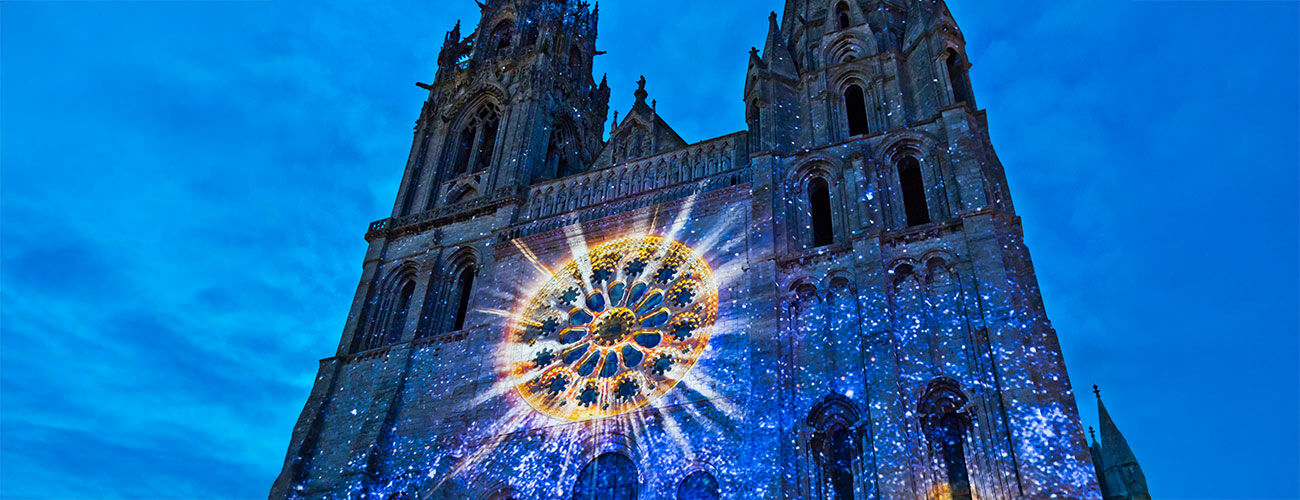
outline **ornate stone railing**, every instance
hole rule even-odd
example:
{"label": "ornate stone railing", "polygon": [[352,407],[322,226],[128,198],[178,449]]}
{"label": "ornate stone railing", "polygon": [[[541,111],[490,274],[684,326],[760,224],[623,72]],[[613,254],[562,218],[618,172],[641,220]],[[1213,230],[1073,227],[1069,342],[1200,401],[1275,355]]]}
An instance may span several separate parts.
{"label": "ornate stone railing", "polygon": [[526,200],[508,190],[423,212],[377,221],[371,224],[366,236],[367,240],[413,232],[470,217],[510,203],[525,205],[520,218],[524,223],[508,233],[511,237],[587,220],[729,186],[749,182],[747,140],[743,131],[657,155],[627,162],[540,184],[529,188]]}
{"label": "ornate stone railing", "polygon": [[525,215],[529,219],[539,219],[583,208],[629,197],[670,186],[695,182],[745,166],[748,160],[747,146],[743,132],[698,143],[676,150],[533,186],[529,191]]}
{"label": "ornate stone railing", "polygon": [[507,238],[517,238],[548,231],[565,226],[594,220],[617,214],[709,192],[752,182],[751,171],[745,168],[737,168],[732,171],[704,180],[685,183],[624,198],[548,217],[528,221],[513,228],[502,235]]}

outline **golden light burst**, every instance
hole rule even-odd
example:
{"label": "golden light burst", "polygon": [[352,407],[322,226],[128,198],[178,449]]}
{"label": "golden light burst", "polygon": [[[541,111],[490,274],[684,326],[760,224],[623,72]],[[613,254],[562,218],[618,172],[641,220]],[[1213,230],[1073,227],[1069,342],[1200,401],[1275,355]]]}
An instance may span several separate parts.
{"label": "golden light burst", "polygon": [[718,313],[718,288],[711,267],[688,246],[663,236],[646,235],[620,238],[579,253],[550,278],[523,307],[506,340],[514,354],[507,365],[519,395],[536,410],[558,418],[575,421],[607,417],[642,409],[664,395],[686,376],[707,347]]}

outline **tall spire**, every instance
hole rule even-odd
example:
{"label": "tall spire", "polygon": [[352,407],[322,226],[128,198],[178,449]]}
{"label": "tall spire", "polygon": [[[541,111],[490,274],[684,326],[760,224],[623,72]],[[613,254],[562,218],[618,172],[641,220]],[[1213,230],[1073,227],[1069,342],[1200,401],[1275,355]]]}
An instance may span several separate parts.
{"label": "tall spire", "polygon": [[[1099,477],[1103,486],[1103,492],[1107,500],[1151,500],[1144,474],[1135,456],[1122,433],[1118,429],[1102,401],[1099,388],[1094,384],[1094,393],[1097,398],[1098,406],[1099,424],[1101,433],[1100,450],[1094,454],[1096,464],[1101,473]],[[1094,448],[1098,446],[1094,437]]]}

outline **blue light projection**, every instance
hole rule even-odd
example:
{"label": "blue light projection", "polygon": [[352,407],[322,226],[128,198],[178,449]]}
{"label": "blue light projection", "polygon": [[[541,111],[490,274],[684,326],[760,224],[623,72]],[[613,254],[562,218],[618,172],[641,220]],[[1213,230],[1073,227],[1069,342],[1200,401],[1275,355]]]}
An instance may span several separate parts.
{"label": "blue light projection", "polygon": [[[401,492],[412,498],[461,498],[495,490],[509,491],[518,498],[572,497],[579,472],[592,460],[591,449],[636,457],[641,491],[673,490],[687,474],[708,474],[695,481],[725,483],[728,476],[726,444],[743,440],[740,428],[746,418],[735,401],[747,372],[744,317],[751,306],[736,299],[735,287],[743,283],[746,246],[744,207],[750,190],[744,185],[708,193],[707,207],[693,197],[626,215],[616,228],[575,225],[505,244],[491,273],[511,277],[484,291],[493,297],[473,312],[491,340],[482,353],[467,353],[450,364],[425,346],[415,351],[394,408],[377,445],[352,450],[344,469],[369,471],[349,486],[345,494],[361,498],[388,498]],[[363,413],[374,393],[340,393],[327,416],[325,426],[362,427],[372,418]],[[344,471],[314,470],[295,489],[306,496]],[[406,410],[413,406],[438,406],[443,422],[430,421]],[[358,363],[348,367],[346,378],[364,378],[379,366]],[[335,449],[319,449],[315,461],[328,464]],[[445,429],[459,428],[458,438],[448,438]]]}

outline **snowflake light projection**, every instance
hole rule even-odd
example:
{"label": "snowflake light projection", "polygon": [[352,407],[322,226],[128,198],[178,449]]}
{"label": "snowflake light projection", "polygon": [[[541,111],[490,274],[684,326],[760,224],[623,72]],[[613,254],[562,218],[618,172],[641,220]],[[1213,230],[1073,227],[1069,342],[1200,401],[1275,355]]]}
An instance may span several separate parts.
{"label": "snowflake light projection", "polygon": [[509,370],[518,384],[515,388],[519,395],[537,410],[554,417],[575,421],[607,417],[642,409],[668,392],[689,372],[708,345],[718,310],[718,288],[711,268],[686,245],[659,235],[625,237],[595,247],[564,265],[524,306],[505,342],[512,344]]}

